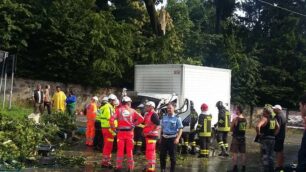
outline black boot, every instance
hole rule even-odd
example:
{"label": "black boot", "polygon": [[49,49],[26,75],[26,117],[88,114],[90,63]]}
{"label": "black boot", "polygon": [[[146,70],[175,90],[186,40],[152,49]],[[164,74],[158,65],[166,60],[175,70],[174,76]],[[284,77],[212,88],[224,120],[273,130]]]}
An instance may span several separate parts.
{"label": "black boot", "polygon": [[196,153],[196,149],[195,151],[196,147],[194,146],[192,146],[190,153],[190,154],[195,155]]}
{"label": "black boot", "polygon": [[234,167],[233,165],[233,168],[232,172],[238,172],[238,168],[236,164]]}
{"label": "black boot", "polygon": [[266,165],[264,167],[264,172],[274,172],[274,168]]}
{"label": "black boot", "polygon": [[246,166],[243,165],[241,171],[242,172],[246,172]]}
{"label": "black boot", "polygon": [[188,146],[184,145],[182,146],[182,150],[181,154],[188,154]]}
{"label": "black boot", "polygon": [[122,172],[122,169],[117,168],[113,171],[116,172]]}
{"label": "black boot", "polygon": [[219,156],[223,156],[226,157],[230,155],[226,152],[225,147],[221,147],[221,151],[222,151],[219,155]]}
{"label": "black boot", "polygon": [[112,169],[113,167],[114,166],[110,163],[102,163],[101,166],[101,168],[107,168]]}
{"label": "black boot", "polygon": [[198,158],[205,158],[205,155],[201,154],[199,154]]}
{"label": "black boot", "polygon": [[141,155],[142,154],[141,150],[141,146],[135,146],[134,153],[134,155]]}

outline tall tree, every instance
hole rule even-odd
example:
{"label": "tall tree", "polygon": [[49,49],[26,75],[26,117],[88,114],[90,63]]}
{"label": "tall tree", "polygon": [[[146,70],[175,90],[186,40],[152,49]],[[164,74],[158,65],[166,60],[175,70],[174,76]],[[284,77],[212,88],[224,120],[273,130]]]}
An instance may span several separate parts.
{"label": "tall tree", "polygon": [[[250,31],[246,41],[248,47],[256,47],[260,50],[257,55],[262,66],[263,66],[260,71],[262,77],[262,81],[259,85],[260,88],[257,93],[262,104],[266,102],[274,103],[278,103],[288,107],[295,107],[296,98],[303,92],[304,86],[304,82],[300,80],[301,71],[303,71],[302,66],[304,66],[305,52],[305,26],[304,28],[305,18],[281,9],[261,3],[257,1],[247,1],[243,3],[243,8],[246,13],[246,17],[242,19],[249,31]],[[298,0],[286,1],[283,0],[279,1],[268,1],[278,6],[285,7],[294,11],[306,11],[306,6],[304,1]]]}
{"label": "tall tree", "polygon": [[35,20],[32,12],[34,3],[30,1],[21,1],[21,2],[14,0],[4,0],[0,2],[0,49],[7,50],[14,53],[17,53],[24,49],[28,46],[28,42],[29,34],[40,26]]}
{"label": "tall tree", "polygon": [[228,17],[232,16],[235,8],[235,0],[214,0],[216,12],[216,18],[215,33],[220,33],[221,26],[221,22],[228,18]]}
{"label": "tall tree", "polygon": [[161,29],[161,25],[158,19],[158,17],[155,5],[156,5],[157,1],[158,0],[144,0],[144,1],[146,5],[147,11],[150,18],[150,20],[151,26],[154,32],[157,36],[159,36],[163,35],[163,33]]}

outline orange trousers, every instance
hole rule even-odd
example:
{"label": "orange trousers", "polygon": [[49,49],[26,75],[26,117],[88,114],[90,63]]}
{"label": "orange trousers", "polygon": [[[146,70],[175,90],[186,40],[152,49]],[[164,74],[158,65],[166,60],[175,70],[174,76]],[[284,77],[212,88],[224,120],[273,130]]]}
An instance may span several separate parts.
{"label": "orange trousers", "polygon": [[110,131],[109,132],[109,128],[102,128],[102,131],[104,142],[103,150],[102,155],[102,165],[105,164],[103,165],[107,165],[109,164],[111,159],[111,155],[113,148],[114,137]]}
{"label": "orange trousers", "polygon": [[93,142],[95,134],[95,120],[89,119],[87,119],[87,123],[86,134],[86,145],[91,146],[93,146]]}
{"label": "orange trousers", "polygon": [[146,152],[145,156],[146,154],[147,166],[147,172],[155,172],[156,160],[156,139],[154,139],[146,137]]}
{"label": "orange trousers", "polygon": [[117,135],[117,151],[116,168],[118,169],[122,169],[122,165],[124,158],[124,150],[125,148],[126,152],[128,167],[131,170],[135,169],[134,168],[133,152],[134,144],[134,140],[133,142],[134,136],[134,132],[132,131],[119,131]]}

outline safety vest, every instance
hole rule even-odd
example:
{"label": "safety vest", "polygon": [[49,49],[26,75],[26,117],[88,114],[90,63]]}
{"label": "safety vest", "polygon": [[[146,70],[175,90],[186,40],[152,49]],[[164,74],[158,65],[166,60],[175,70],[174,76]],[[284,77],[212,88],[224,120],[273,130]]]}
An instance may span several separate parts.
{"label": "safety vest", "polygon": [[100,110],[100,114],[97,118],[101,123],[101,127],[104,128],[110,128],[110,126],[109,121],[115,110],[113,106],[109,103],[107,103],[101,107]]}
{"label": "safety vest", "polygon": [[96,118],[97,107],[96,103],[91,102],[88,106],[87,105],[86,112],[87,120],[95,120]]}
{"label": "safety vest", "polygon": [[144,136],[158,136],[159,134],[159,132],[160,126],[158,126],[151,121],[151,118],[154,113],[155,115],[155,112],[153,111],[149,111],[151,112],[147,112],[144,117],[144,123],[145,125],[143,129]]}
{"label": "safety vest", "polygon": [[271,115],[269,119],[268,117],[268,121],[266,125],[260,128],[262,129],[260,130],[262,135],[263,135],[263,138],[274,138],[275,136],[276,125],[276,121],[275,117]]}
{"label": "safety vest", "polygon": [[[134,121],[138,121],[140,117],[141,118],[142,118],[140,121],[142,122],[144,120],[141,115],[138,114],[134,109],[130,108],[127,106],[121,106],[116,113],[119,113],[117,114],[118,120],[118,125],[117,129],[122,130],[133,130],[133,129],[135,126],[136,125]],[[139,115],[134,115],[137,114]]]}
{"label": "safety vest", "polygon": [[219,111],[218,122],[218,131],[229,132],[230,130],[230,119],[229,121],[230,114],[228,110],[224,109],[223,109]]}
{"label": "safety vest", "polygon": [[198,120],[202,122],[203,120],[203,122],[201,125],[200,123],[201,127],[199,132],[199,136],[202,137],[211,137],[211,125],[212,115],[206,115],[202,114],[201,113],[200,118],[204,118],[200,120],[200,119]]}
{"label": "safety vest", "polygon": [[234,125],[233,132],[233,137],[242,138],[246,137],[245,136],[247,122],[245,118],[241,118],[237,117],[238,119],[237,125],[235,127]]}

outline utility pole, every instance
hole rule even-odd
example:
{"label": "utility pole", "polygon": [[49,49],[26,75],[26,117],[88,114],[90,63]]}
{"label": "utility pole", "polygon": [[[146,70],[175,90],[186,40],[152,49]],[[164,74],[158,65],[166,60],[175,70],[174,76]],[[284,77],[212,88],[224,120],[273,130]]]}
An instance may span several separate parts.
{"label": "utility pole", "polygon": [[16,61],[16,55],[13,55],[12,58],[12,67],[11,82],[10,95],[9,99],[10,97],[9,102],[9,109],[11,109],[12,103],[13,89],[14,75],[15,69],[16,63],[15,65]]}

